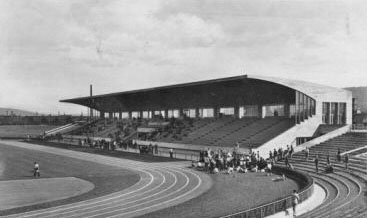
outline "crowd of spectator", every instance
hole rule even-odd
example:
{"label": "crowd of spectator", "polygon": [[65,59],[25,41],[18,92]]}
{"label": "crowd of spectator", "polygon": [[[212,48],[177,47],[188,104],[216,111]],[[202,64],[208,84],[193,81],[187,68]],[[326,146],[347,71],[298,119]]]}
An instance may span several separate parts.
{"label": "crowd of spectator", "polygon": [[264,158],[260,157],[259,153],[252,152],[248,154],[239,152],[234,148],[232,152],[221,149],[214,151],[209,148],[205,151],[201,151],[198,162],[192,164],[196,167],[201,168],[205,171],[213,173],[219,173],[221,172],[230,174],[234,172],[244,173],[251,172],[256,172],[260,171],[263,172],[267,171],[270,176],[271,172],[271,169],[274,163],[271,159],[265,160]]}
{"label": "crowd of spectator", "polygon": [[[200,152],[199,162],[193,162],[193,166],[208,172],[213,173],[225,173],[230,174],[234,172],[242,173],[253,172],[266,172],[268,176],[272,174],[272,169],[275,163],[279,161],[284,161],[287,168],[293,169],[293,166],[290,164],[289,159],[292,158],[294,151],[293,146],[288,145],[285,149],[279,148],[269,152],[269,157],[265,159],[259,155],[259,151],[246,153],[242,153],[238,151],[238,145],[231,151],[221,149],[215,150],[208,149]],[[284,174],[279,178],[284,180]]]}
{"label": "crowd of spectator", "polygon": [[[334,168],[332,162],[331,163],[331,158],[329,153],[328,152],[325,156],[326,162],[325,172],[330,173],[334,172]],[[315,169],[317,173],[319,170],[319,163],[321,156],[321,154],[316,154],[314,159]],[[336,161],[340,163],[341,161],[342,163],[342,153],[340,148],[338,146],[338,149],[336,155]],[[349,157],[348,153],[347,153],[345,154],[344,155],[344,160],[345,168],[348,169]],[[310,152],[308,147],[306,147],[304,151],[305,155],[305,160],[308,161],[309,159],[309,154]]]}
{"label": "crowd of spectator", "polygon": [[153,145],[152,144],[146,145],[140,145],[136,143],[136,142],[132,140],[128,140],[127,142],[123,142],[118,140],[108,140],[102,139],[94,140],[90,138],[85,138],[87,139],[79,139],[78,142],[79,146],[94,148],[98,148],[100,149],[113,151],[117,148],[124,149],[124,150],[133,149],[138,150],[140,154],[152,154],[150,155],[158,154],[158,146],[157,144]]}

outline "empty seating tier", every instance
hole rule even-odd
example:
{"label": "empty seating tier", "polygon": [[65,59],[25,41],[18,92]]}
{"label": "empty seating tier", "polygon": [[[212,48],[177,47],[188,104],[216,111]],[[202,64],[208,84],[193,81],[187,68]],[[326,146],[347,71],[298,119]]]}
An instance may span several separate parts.
{"label": "empty seating tier", "polygon": [[196,119],[191,121],[191,125],[183,124],[182,131],[175,131],[169,130],[167,131],[173,133],[174,137],[168,133],[163,133],[161,137],[156,140],[158,141],[188,144],[204,145],[211,146],[217,146],[232,147],[238,142],[242,148],[250,146],[257,147],[265,143],[288,129],[294,125],[294,120],[282,117],[254,118],[252,117],[239,119],[231,117],[223,117],[216,119],[212,118]]}

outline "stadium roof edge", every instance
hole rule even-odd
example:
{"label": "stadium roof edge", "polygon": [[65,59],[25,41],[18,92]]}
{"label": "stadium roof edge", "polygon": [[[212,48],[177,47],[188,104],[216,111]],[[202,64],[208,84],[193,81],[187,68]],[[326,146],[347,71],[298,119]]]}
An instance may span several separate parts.
{"label": "stadium roof edge", "polygon": [[[261,80],[271,82],[276,84],[285,86],[290,88],[301,92],[313,98],[317,99],[321,95],[328,93],[351,95],[351,92],[345,89],[332,87],[315,83],[302,81],[298,80],[294,80],[282,78],[261,76],[249,75],[242,75],[230,77],[199,81],[179,84],[169,85],[157,87],[118,92],[111,93],[98,95],[94,95],[93,98],[97,98],[110,97],[120,95],[130,94],[168,89],[172,88],[187,87],[191,86],[207,84],[223,82],[244,79],[248,79]],[[75,103],[75,101],[86,100],[91,97],[87,96],[86,97],[82,97],[67,99],[60,100],[60,102],[71,103]]]}
{"label": "stadium roof edge", "polygon": [[[127,94],[131,94],[135,93],[151,91],[167,89],[173,88],[184,87],[203,84],[212,83],[222,82],[248,78],[248,76],[246,75],[240,75],[242,76],[237,76],[222,78],[207,80],[185,83],[180,84],[168,85],[156,87],[140,89],[128,91],[119,92],[115,92],[106,94],[97,95],[93,95],[94,98],[103,97],[107,97],[116,95]],[[88,99],[91,97],[87,96],[85,97],[81,97],[77,98],[67,99],[60,100],[60,102],[67,102],[75,100],[79,100]]]}

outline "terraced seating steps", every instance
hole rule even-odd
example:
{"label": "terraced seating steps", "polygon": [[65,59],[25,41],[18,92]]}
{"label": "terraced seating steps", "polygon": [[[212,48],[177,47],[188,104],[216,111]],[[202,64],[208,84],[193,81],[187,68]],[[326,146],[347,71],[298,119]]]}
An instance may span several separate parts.
{"label": "terraced seating steps", "polygon": [[163,138],[157,140],[160,141],[177,143],[202,145],[232,147],[238,142],[245,147],[250,144],[255,147],[260,145],[275,137],[288,129],[294,125],[294,120],[282,117],[269,117],[264,119],[252,117],[245,117],[241,119],[230,117],[224,117],[220,118],[210,118],[193,120],[193,127],[185,129],[185,132],[180,134],[177,138],[173,138],[167,135]]}
{"label": "terraced seating steps", "polygon": [[[310,159],[306,162],[304,152],[295,153],[290,160],[290,162],[295,168],[309,173],[321,187],[325,189],[327,196],[322,205],[311,211],[297,217],[307,218],[311,217],[320,218],[328,217],[335,218],[353,217],[361,218],[367,216],[367,197],[364,193],[367,187],[367,172],[365,159],[352,156],[350,158],[348,169],[346,169],[343,162],[337,162],[336,155],[330,155],[330,159],[334,169],[334,173],[325,173],[326,161],[326,157],[327,153],[331,154],[335,154],[339,146],[335,146],[335,142],[344,142],[343,148],[351,150],[359,146],[363,146],[367,141],[353,141],[357,138],[367,138],[367,133],[362,134],[348,133],[330,140],[313,147],[310,150]],[[319,156],[319,172],[315,172],[314,158],[317,153]]]}

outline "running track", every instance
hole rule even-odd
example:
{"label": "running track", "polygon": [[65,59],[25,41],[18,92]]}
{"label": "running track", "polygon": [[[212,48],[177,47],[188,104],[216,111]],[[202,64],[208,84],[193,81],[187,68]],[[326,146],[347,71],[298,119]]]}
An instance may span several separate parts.
{"label": "running track", "polygon": [[46,217],[63,217],[74,218],[81,217],[85,218],[116,217],[134,217],[179,204],[196,197],[208,190],[212,184],[210,177],[208,175],[188,169],[188,162],[145,163],[136,161],[104,156],[49,147],[12,141],[0,141],[3,144],[55,154],[85,160],[92,160],[97,163],[116,166],[127,169],[133,170],[140,175],[140,181],[127,189],[104,196],[79,202],[23,213],[6,216],[7,217],[35,217],[39,218]]}

